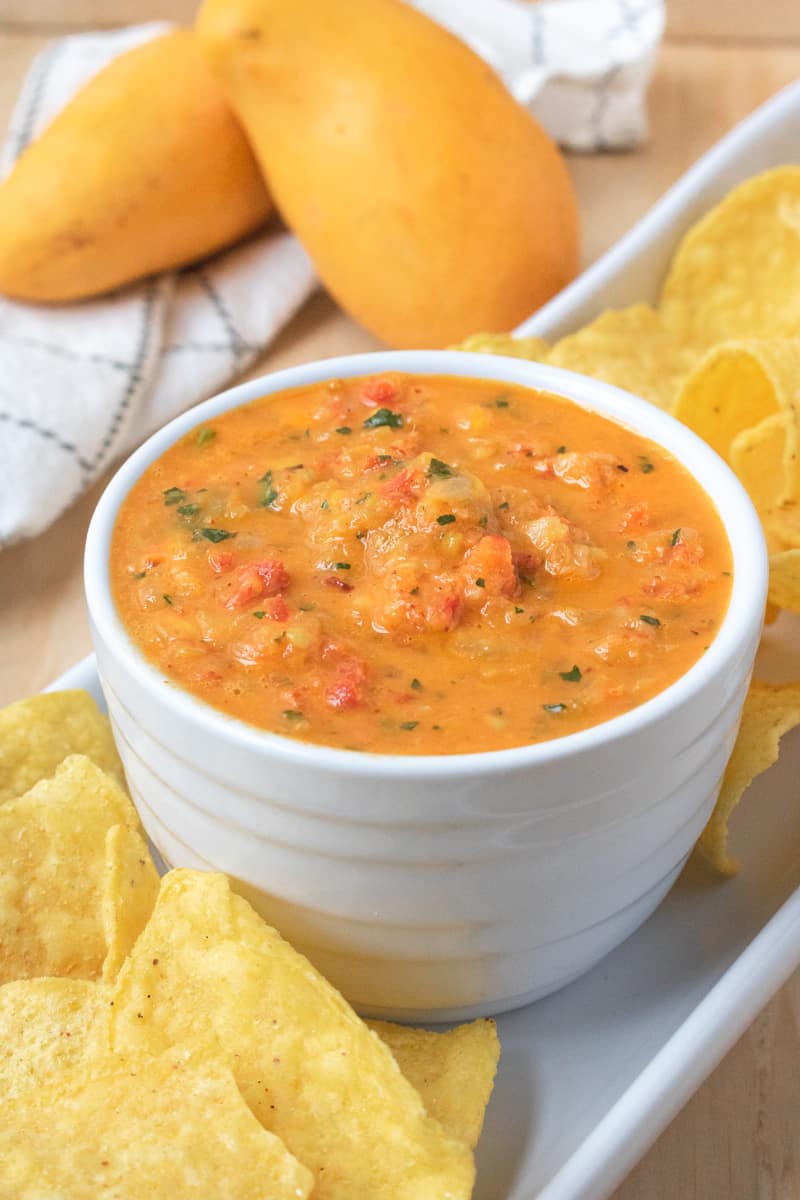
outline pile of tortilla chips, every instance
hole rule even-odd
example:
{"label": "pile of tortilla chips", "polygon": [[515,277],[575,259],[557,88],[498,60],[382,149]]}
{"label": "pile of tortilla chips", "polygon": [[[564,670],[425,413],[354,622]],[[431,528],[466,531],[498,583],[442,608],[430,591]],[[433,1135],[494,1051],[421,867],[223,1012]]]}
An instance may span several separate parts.
{"label": "pile of tortilla chips", "polygon": [[[800,613],[800,166],[788,165],[757,175],[733,190],[686,234],[675,253],[657,305],[636,304],[622,310],[605,312],[593,322],[549,347],[541,338],[514,338],[510,335],[474,335],[460,348],[525,357],[593,376],[632,392],[671,413],[705,439],[732,467],[745,486],[762,521],[770,555],[769,599],[772,613],[780,607]],[[735,873],[736,865],[727,853],[727,819],[748,783],[777,758],[779,736],[800,722],[800,684],[769,688],[757,684],[748,696],[737,747],[726,774],[717,808],[699,846],[722,873]]]}
{"label": "pile of tortilla chips", "polygon": [[299,1200],[312,1194],[319,1200],[468,1200],[474,1181],[474,1155],[500,1051],[494,1023],[484,1019],[442,1034],[361,1020],[337,991],[232,889],[225,875],[175,870],[159,881],[123,779],[107,720],[84,692],[62,692],[21,701],[0,714],[0,1200],[37,1200],[45,1194],[92,1200],[98,1196],[137,1197]]}

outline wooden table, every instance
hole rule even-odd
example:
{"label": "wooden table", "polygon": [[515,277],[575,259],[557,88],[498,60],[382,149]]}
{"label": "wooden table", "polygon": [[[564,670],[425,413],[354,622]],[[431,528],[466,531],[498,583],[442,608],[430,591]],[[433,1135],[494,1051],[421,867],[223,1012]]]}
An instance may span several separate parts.
{"label": "wooden table", "polygon": [[[637,153],[572,157],[569,164],[577,187],[585,231],[584,262],[590,262],[621,235],[696,158],[736,122],[800,73],[800,9],[795,0],[672,0],[669,37],[663,48],[651,93],[652,139],[647,148]],[[613,1200],[798,1200],[800,1189],[800,974],[784,987],[617,1192]],[[102,487],[103,480],[44,535],[0,554],[0,704],[34,692],[90,650],[81,579],[81,551],[88,521]],[[330,354],[374,348],[378,344],[321,294],[314,297],[278,338],[257,369],[259,373]],[[45,38],[25,28],[34,9],[26,0],[0,0],[0,119],[9,112],[24,71]],[[96,14],[113,6],[75,0],[71,8]],[[150,4],[148,13],[171,11],[169,5]]]}

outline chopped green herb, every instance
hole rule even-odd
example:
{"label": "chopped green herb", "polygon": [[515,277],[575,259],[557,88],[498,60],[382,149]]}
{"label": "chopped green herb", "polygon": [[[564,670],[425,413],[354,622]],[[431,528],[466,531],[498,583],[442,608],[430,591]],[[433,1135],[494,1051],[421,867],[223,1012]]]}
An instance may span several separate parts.
{"label": "chopped green herb", "polygon": [[542,706],[545,711],[554,713],[565,711],[567,706],[563,703],[556,703],[552,704],[545,704]]}
{"label": "chopped green herb", "polygon": [[430,462],[428,468],[428,477],[433,479],[436,478],[449,478],[456,474],[455,470],[443,461],[433,457]]}
{"label": "chopped green herb", "polygon": [[485,588],[485,579],[481,577],[477,577],[475,581],[476,586],[479,588]]}
{"label": "chopped green herb", "polygon": [[636,542],[633,540],[628,540],[626,544],[627,549],[636,549]]}
{"label": "chopped green herb", "polygon": [[731,577],[732,572],[728,571],[724,571],[723,570],[722,575],[726,577]]}
{"label": "chopped green herb", "polygon": [[413,678],[410,685],[412,689],[417,690],[422,690],[422,684],[418,678]]}
{"label": "chopped green herb", "polygon": [[434,724],[431,728],[435,731],[440,731],[442,727],[438,724]]}
{"label": "chopped green herb", "polygon": [[259,482],[262,486],[262,493],[259,502],[260,506],[265,507],[270,507],[278,497],[278,493],[273,484],[273,475],[270,469],[260,478]]}
{"label": "chopped green herb", "polygon": [[514,610],[516,614],[523,614],[525,610],[523,609],[525,608],[516,605]]}
{"label": "chopped green herb", "polygon": [[173,604],[173,600],[171,596],[167,594],[163,594],[163,598],[167,605],[172,606]]}
{"label": "chopped green herb", "polygon": [[645,614],[641,614],[639,619],[649,625],[656,627],[660,627],[661,623],[659,619],[655,617]]}
{"label": "chopped green herb", "polygon": [[568,671],[559,673],[562,680],[570,682],[579,682],[582,678],[582,674],[577,664]]}
{"label": "chopped green herb", "polygon": [[419,722],[417,721],[405,721],[400,724],[400,728],[405,731],[412,731],[418,726]]}
{"label": "chopped green herb", "polygon": [[671,546],[673,547],[677,545],[680,537],[681,531],[680,527],[673,532],[671,540]]}
{"label": "chopped green herb", "polygon": [[147,575],[147,570],[142,570],[142,571],[135,573],[133,577],[135,580],[139,580],[143,578]]}
{"label": "chopped green herb", "polygon": [[364,503],[371,497],[372,493],[370,492],[366,492],[356,499],[355,504],[360,505]]}
{"label": "chopped green herb", "polygon": [[264,618],[266,614],[265,611],[256,611],[252,614],[255,618],[260,620]]}
{"label": "chopped green herb", "polygon": [[379,409],[369,417],[363,421],[363,428],[368,429],[383,427],[400,428],[403,426],[403,418],[401,414],[393,412],[387,408],[384,407]]}
{"label": "chopped green herb", "polygon": [[416,586],[410,591],[410,595],[415,596],[419,594],[419,590],[420,590],[418,586]]}
{"label": "chopped green herb", "polygon": [[529,619],[529,623],[534,623],[536,619],[535,615],[530,615],[528,619]]}
{"label": "chopped green herb", "polygon": [[348,426],[344,426],[336,428],[335,433],[342,435],[348,435],[352,433],[352,428]]}
{"label": "chopped green herb", "polygon": [[478,523],[481,528],[485,529],[488,524],[488,514],[483,514],[479,519]]}
{"label": "chopped green herb", "polygon": [[443,514],[437,518],[437,523],[442,526],[447,525],[456,521],[455,515],[451,514]]}
{"label": "chopped green herb", "polygon": [[495,406],[498,408],[509,408],[509,400],[502,396],[495,400]]}
{"label": "chopped green herb", "polygon": [[645,456],[638,456],[639,463],[641,471],[646,474],[651,473],[655,468],[653,463]]}
{"label": "chopped green herb", "polygon": [[557,449],[556,453],[560,455],[566,453],[566,446],[562,444]]}
{"label": "chopped green herb", "polygon": [[329,508],[329,503],[327,499],[325,499],[320,503],[320,508],[326,512]]}
{"label": "chopped green herb", "polygon": [[317,606],[312,602],[308,603],[299,605],[299,610],[303,612],[313,611]]}
{"label": "chopped green herb", "polygon": [[165,506],[173,506],[182,503],[186,497],[186,493],[181,489],[177,487],[171,487],[163,492]]}
{"label": "chopped green herb", "polygon": [[508,510],[510,506],[508,501],[504,501],[498,506],[500,510]]}
{"label": "chopped green herb", "polygon": [[381,464],[390,463],[393,461],[391,455],[386,454],[382,454],[377,456],[377,462]]}
{"label": "chopped green herb", "polygon": [[215,430],[208,427],[204,427],[198,431],[196,439],[197,445],[201,447],[206,445],[213,441],[217,435]]}
{"label": "chopped green herb", "polygon": [[182,516],[189,517],[194,515],[200,510],[200,505],[196,503],[189,503],[191,504],[182,505],[177,508],[177,513]]}
{"label": "chopped green herb", "polygon": [[282,716],[286,719],[292,721],[302,719],[304,716],[303,712],[299,710],[293,710],[289,709],[283,711]]}
{"label": "chopped green herb", "polygon": [[236,533],[217,528],[210,527],[206,527],[195,531],[194,537],[198,538],[204,538],[215,544],[236,536]]}
{"label": "chopped green herb", "polygon": [[352,565],[348,562],[335,562],[334,565],[334,569],[339,570],[350,570]]}

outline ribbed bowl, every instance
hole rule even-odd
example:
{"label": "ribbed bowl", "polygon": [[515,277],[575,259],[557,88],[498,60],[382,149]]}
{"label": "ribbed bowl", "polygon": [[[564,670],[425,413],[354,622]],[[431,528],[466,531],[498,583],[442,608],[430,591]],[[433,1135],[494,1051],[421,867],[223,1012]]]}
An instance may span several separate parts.
{"label": "ribbed bowl", "polygon": [[[151,838],[169,864],[223,870],[237,881],[237,887],[364,1012],[397,1018],[439,1020],[503,1011],[551,992],[585,971],[639,926],[670,888],[710,814],[735,735],[760,633],[766,590],[766,555],[759,522],[743,489],[724,463],[690,432],[648,404],[594,380],[519,360],[445,352],[404,352],[358,356],[299,367],[233,389],[180,417],[145,443],[117,473],[98,505],[86,544],[86,587],[99,672],[134,800]],[[257,396],[314,381],[389,370],[472,376],[548,389],[622,422],[673,452],[706,488],[727,527],[734,554],[733,595],[727,617],[707,653],[681,680],[632,712],[580,733],[531,747],[470,755],[416,757],[362,754],[295,742],[228,718],[164,679],[129,640],[111,602],[107,565],[111,532],[121,501],[145,468],[188,429]]]}

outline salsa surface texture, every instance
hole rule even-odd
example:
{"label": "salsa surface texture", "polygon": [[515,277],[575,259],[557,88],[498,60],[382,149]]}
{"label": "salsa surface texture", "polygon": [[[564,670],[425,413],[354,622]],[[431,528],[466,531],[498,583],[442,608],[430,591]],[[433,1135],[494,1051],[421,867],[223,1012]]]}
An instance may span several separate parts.
{"label": "salsa surface texture", "polygon": [[703,655],[724,618],[731,592],[732,555],[721,520],[703,489],[675,459],[645,438],[561,397],[495,381],[395,374],[332,381],[284,391],[239,407],[190,432],[151,465],[131,490],[120,511],[112,538],[111,579],[114,601],[132,639],[165,676],[209,704],[253,725],[306,741],[377,753],[440,754],[479,752],[535,743],[587,728],[633,708],[673,683]]}

